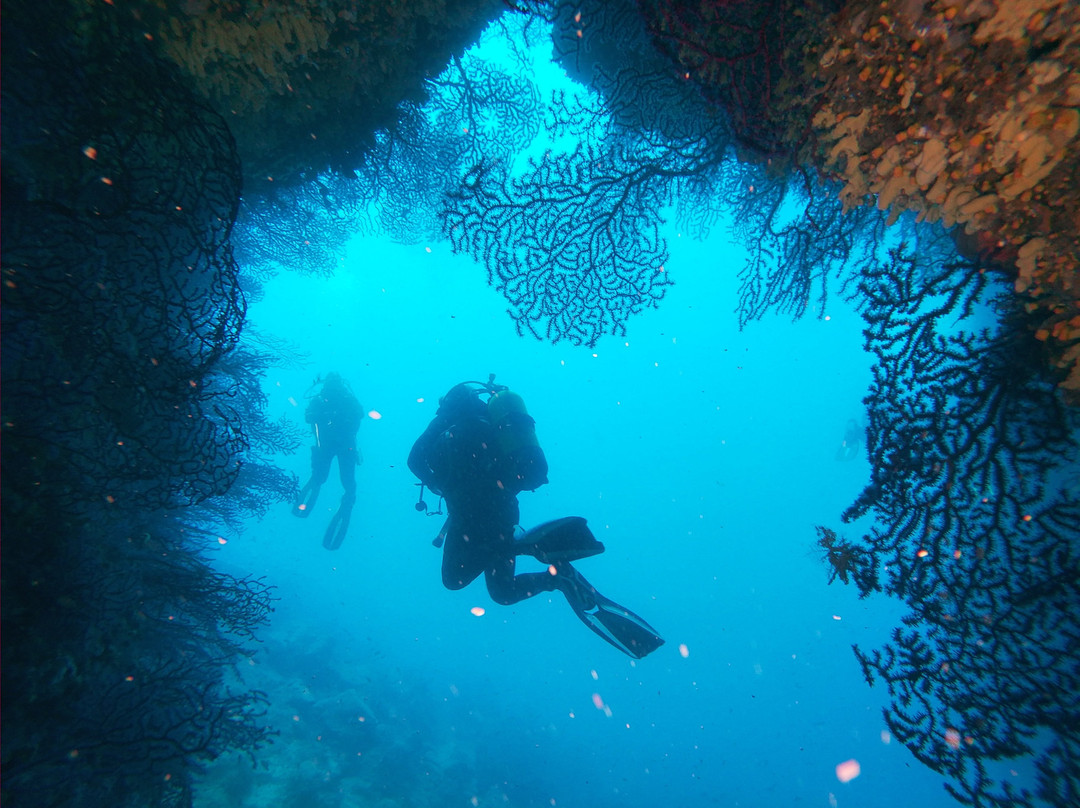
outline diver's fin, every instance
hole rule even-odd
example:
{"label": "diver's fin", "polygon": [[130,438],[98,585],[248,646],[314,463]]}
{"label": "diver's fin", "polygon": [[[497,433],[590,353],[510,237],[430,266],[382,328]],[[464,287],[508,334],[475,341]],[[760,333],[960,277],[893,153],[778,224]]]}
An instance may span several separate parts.
{"label": "diver's fin", "polygon": [[558,585],[575,613],[590,629],[619,650],[636,659],[643,658],[664,644],[664,640],[645,620],[628,609],[603,596],[576,570],[568,564],[559,564],[558,569]]}
{"label": "diver's fin", "polygon": [[332,518],[324,534],[323,545],[327,550],[335,550],[339,548],[343,542],[349,525],[349,514],[344,515],[339,511]]}
{"label": "diver's fin", "polygon": [[577,560],[602,553],[606,547],[594,537],[584,518],[572,516],[549,521],[531,528],[518,541],[517,554],[532,555],[545,564]]}
{"label": "diver's fin", "polygon": [[343,542],[348,529],[353,505],[355,498],[350,501],[346,501],[347,494],[337,511],[332,518],[324,534],[323,545],[327,550],[337,550]]}
{"label": "diver's fin", "polygon": [[291,510],[292,514],[293,515],[299,518],[305,518],[310,515],[310,510],[304,500],[306,494],[306,490],[302,490],[295,496]]}
{"label": "diver's fin", "polygon": [[313,511],[319,496],[321,489],[321,485],[314,484],[314,481],[309,481],[299,492],[295,497],[292,512],[293,515],[301,518],[306,518]]}

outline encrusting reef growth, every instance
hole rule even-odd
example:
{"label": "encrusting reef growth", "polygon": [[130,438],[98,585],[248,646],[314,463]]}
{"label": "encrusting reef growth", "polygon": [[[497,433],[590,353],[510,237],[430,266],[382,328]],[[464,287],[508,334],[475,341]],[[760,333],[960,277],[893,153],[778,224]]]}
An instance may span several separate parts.
{"label": "encrusting reef growth", "polygon": [[451,57],[476,39],[485,24],[502,7],[498,0],[410,0],[406,2],[323,0],[242,1],[238,2],[133,0],[103,11],[98,2],[71,0],[68,13],[77,36],[88,40],[143,39],[159,57],[175,65],[185,85],[222,115],[234,136],[241,161],[245,195],[269,193],[275,184],[296,185],[328,170],[347,173],[360,167],[378,129],[394,125],[399,102],[424,99],[423,78],[441,72]]}
{"label": "encrusting reef growth", "polygon": [[1062,386],[1072,400],[1080,400],[1080,192],[1076,185],[1080,164],[1080,5],[1064,0],[1007,0],[978,2],[889,0],[871,3],[849,3],[831,25],[830,45],[820,58],[818,76],[826,88],[813,121],[822,167],[844,184],[839,194],[846,207],[875,203],[895,221],[904,210],[916,211],[919,221],[937,222],[956,230],[962,248],[1013,274],[1015,290],[1035,317],[1035,339],[1045,342],[1052,364],[1063,372]]}

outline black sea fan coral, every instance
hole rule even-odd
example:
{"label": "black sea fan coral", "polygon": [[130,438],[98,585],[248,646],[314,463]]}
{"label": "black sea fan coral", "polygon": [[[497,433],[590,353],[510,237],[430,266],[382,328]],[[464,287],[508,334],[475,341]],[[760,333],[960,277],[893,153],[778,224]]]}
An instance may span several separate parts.
{"label": "black sea fan coral", "polygon": [[237,209],[241,170],[225,121],[191,95],[171,67],[129,41],[85,42],[66,28],[72,21],[17,2],[4,4],[3,232],[2,492],[3,576],[3,804],[10,806],[190,806],[193,775],[201,763],[231,749],[252,752],[268,739],[260,720],[262,695],[228,687],[229,669],[269,610],[270,591],[260,582],[215,573],[200,553],[202,540],[175,518],[185,506],[223,496],[237,479],[247,447],[238,384],[223,362],[237,347],[245,309],[228,240]]}
{"label": "black sea fan coral", "polygon": [[658,213],[668,186],[645,167],[612,163],[600,154],[585,155],[579,152],[533,161],[525,179],[510,178],[502,166],[477,166],[450,201],[445,224],[456,250],[472,253],[487,267],[489,282],[507,297],[518,331],[555,342],[564,338],[576,344],[594,345],[604,333],[625,334],[625,321],[633,314],[658,304],[670,282],[665,275],[666,248],[658,233]]}
{"label": "black sea fan coral", "polygon": [[[1007,326],[996,332],[965,332],[953,326],[985,301],[988,279],[978,266],[961,263],[928,267],[911,255],[894,251],[890,262],[865,275],[859,287],[866,300],[866,348],[877,358],[868,404],[867,448],[872,464],[871,482],[844,515],[845,521],[872,515],[876,526],[855,546],[839,542],[831,529],[818,528],[831,576],[844,576],[854,558],[883,571],[883,577],[852,575],[863,596],[877,588],[904,601],[910,611],[883,649],[855,649],[869,683],[885,682],[892,700],[883,717],[891,730],[924,763],[948,777],[947,788],[962,804],[990,806],[1071,806],[1080,790],[1080,772],[1075,766],[1080,734],[1073,694],[1080,688],[1080,636],[1075,619],[1080,610],[1080,503],[1063,484],[1063,471],[1077,461],[1076,418],[1031,360],[1031,342]],[[1019,786],[995,775],[994,762],[1033,758],[1039,782]],[[993,303],[1003,315],[1013,305],[1005,296]]]}

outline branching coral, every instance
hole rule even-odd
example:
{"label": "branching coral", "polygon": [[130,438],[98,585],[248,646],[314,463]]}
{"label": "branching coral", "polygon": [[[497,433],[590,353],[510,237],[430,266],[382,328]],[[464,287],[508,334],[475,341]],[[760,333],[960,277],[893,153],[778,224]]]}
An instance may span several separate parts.
{"label": "branching coral", "polygon": [[375,189],[381,230],[402,244],[442,236],[442,212],[448,195],[457,188],[463,175],[481,159],[511,164],[519,152],[530,145],[540,131],[542,110],[529,63],[520,61],[516,71],[469,54],[453,60],[443,73],[426,83],[429,99],[423,106],[404,104],[397,125],[377,134],[377,148],[370,153],[360,176]]}
{"label": "branching coral", "polygon": [[[62,478],[95,487],[101,496],[151,508],[197,501],[226,490],[236,471],[233,455],[246,445],[230,396],[206,388],[213,366],[236,345],[245,310],[227,237],[236,212],[240,170],[222,119],[187,96],[170,69],[136,51],[125,55],[138,69],[124,70],[118,53],[96,53],[80,69],[81,83],[55,69],[39,51],[28,49],[10,57],[20,79],[4,100],[16,123],[5,126],[4,296],[5,412],[9,434],[33,449],[40,459],[62,456],[68,472]],[[124,114],[115,114],[105,98],[125,97]],[[52,410],[78,414],[65,420],[48,416]],[[51,486],[51,475],[42,475],[41,486]],[[40,142],[41,129],[51,136]]]}
{"label": "branching coral", "polygon": [[255,281],[264,280],[283,270],[316,276],[329,276],[341,268],[349,239],[367,228],[368,206],[374,197],[375,188],[353,176],[326,174],[301,183],[273,188],[244,200],[237,220],[233,241],[236,257],[246,279]]}
{"label": "branching coral", "polygon": [[[440,75],[424,83],[429,100],[422,105],[408,101],[399,106],[397,121],[374,134],[374,142],[358,170],[349,174],[325,174],[247,199],[241,209],[235,239],[238,259],[247,277],[259,278],[286,269],[306,274],[331,274],[340,267],[348,240],[359,233],[379,233],[403,244],[441,237],[440,214],[447,194],[459,184],[462,174],[482,156],[510,162],[516,152],[535,138],[540,128],[542,109],[526,63],[519,64],[517,71],[499,67],[468,52],[453,61]],[[524,34],[520,23],[515,33]]]}
{"label": "branching coral", "polygon": [[610,163],[603,154],[577,152],[535,162],[522,180],[511,179],[500,167],[477,166],[448,206],[446,227],[456,250],[470,252],[488,268],[489,282],[506,295],[519,330],[554,341],[565,338],[577,344],[593,345],[605,333],[624,333],[626,320],[633,314],[659,302],[669,282],[664,275],[664,245],[658,234],[658,209],[663,203],[668,184],[645,166]]}
{"label": "branching coral", "polygon": [[1080,10],[1071,2],[1007,0],[970,3],[947,0],[914,3],[892,0],[884,3],[850,3],[835,23],[833,43],[820,59],[820,76],[830,86],[814,119],[822,165],[845,183],[840,195],[846,208],[863,204],[876,195],[876,205],[896,218],[903,209],[917,211],[919,218],[963,227],[983,254],[1016,268],[1016,287],[1043,316],[1035,336],[1049,343],[1055,364],[1069,373],[1062,386],[1075,395],[1080,389],[1080,197],[1075,183],[1080,167]]}
{"label": "branching coral", "polygon": [[[828,528],[818,528],[831,578],[849,571],[863,596],[878,588],[904,601],[911,611],[884,649],[856,651],[869,683],[885,682],[893,699],[884,716],[893,733],[923,762],[949,777],[948,788],[963,804],[997,806],[1048,804],[1065,808],[1080,788],[1080,775],[1065,762],[1079,743],[1072,694],[1080,685],[1075,661],[1080,641],[1075,619],[1080,602],[1080,556],[1077,545],[1080,503],[1062,487],[1059,472],[1077,459],[1076,416],[1061,404],[1051,384],[1039,380],[1030,339],[1008,326],[994,334],[957,331],[950,321],[962,318],[985,298],[987,275],[976,266],[961,264],[928,267],[912,256],[894,252],[891,262],[865,274],[859,289],[867,301],[867,348],[877,360],[868,399],[867,447],[873,466],[871,482],[843,517],[846,521],[872,514],[876,525],[858,545],[840,540]],[[1032,757],[1042,783],[1023,789],[994,777],[993,762]],[[1017,304],[1000,299],[996,305],[1015,309]]]}
{"label": "branching coral", "polygon": [[771,312],[782,312],[796,319],[811,312],[824,316],[832,288],[844,288],[841,279],[851,278],[874,261],[877,250],[885,241],[884,218],[871,209],[846,215],[828,188],[815,188],[804,174],[787,179],[772,177],[757,164],[729,162],[720,194],[729,202],[734,236],[745,245],[749,258],[739,273],[739,317],[740,327]]}
{"label": "branching coral", "polygon": [[177,525],[156,517],[121,518],[104,503],[88,505],[84,519],[65,523],[58,513],[27,503],[19,486],[5,484],[5,597],[3,669],[5,727],[3,799],[8,805],[139,806],[189,803],[194,767],[231,749],[253,752],[269,740],[260,720],[266,698],[258,692],[229,692],[226,667],[243,651],[243,643],[266,620],[272,593],[261,581],[235,579],[212,570]]}
{"label": "branching coral", "polygon": [[[225,495],[240,473],[249,443],[244,430],[248,379],[228,371],[246,310],[228,240],[236,213],[240,183],[239,163],[225,122],[179,83],[175,68],[153,57],[144,46],[80,40],[29,3],[4,5],[3,166],[3,470],[3,800],[6,805],[131,806],[189,804],[192,773],[200,763],[228,749],[253,751],[268,738],[259,720],[261,695],[228,690],[227,669],[269,610],[269,590],[259,581],[234,579],[210,569],[192,532],[156,513]],[[281,479],[270,476],[259,493],[268,494]]]}
{"label": "branching coral", "polygon": [[[648,38],[633,9],[619,4],[587,3],[572,15],[564,3],[555,10],[553,36],[562,61],[588,73],[595,95],[555,93],[548,106],[548,136],[560,145],[531,161],[524,170],[514,168],[506,159],[485,158],[474,165],[459,188],[450,196],[444,212],[444,228],[456,250],[468,252],[485,265],[490,281],[508,297],[519,330],[543,338],[593,345],[603,334],[623,334],[629,316],[659,303],[670,281],[665,269],[666,245],[659,233],[662,211],[679,194],[702,193],[723,162],[729,133],[724,123],[709,115],[695,115],[704,110],[651,52]],[[604,62],[622,58],[621,67],[608,71]],[[567,45],[566,29],[583,32]],[[708,214],[697,222],[704,229],[713,221]],[[632,29],[615,21],[636,23]]]}

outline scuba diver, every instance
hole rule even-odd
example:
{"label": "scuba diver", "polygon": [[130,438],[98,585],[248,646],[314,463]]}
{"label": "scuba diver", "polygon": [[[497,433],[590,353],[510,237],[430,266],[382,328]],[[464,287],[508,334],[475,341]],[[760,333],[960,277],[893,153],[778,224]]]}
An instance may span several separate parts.
{"label": "scuba diver", "polygon": [[836,460],[841,461],[848,461],[853,460],[859,457],[862,438],[864,430],[855,419],[849,419],[845,428],[845,433],[841,444],[836,453]]}
{"label": "scuba diver", "polygon": [[344,491],[340,504],[324,534],[323,546],[330,550],[338,550],[345,536],[356,497],[355,467],[362,461],[356,447],[356,436],[363,414],[360,403],[339,374],[331,371],[323,381],[321,389],[312,396],[305,412],[305,421],[311,424],[315,442],[311,450],[312,477],[298,492],[292,510],[294,516],[306,518],[315,507],[322,485],[328,480],[332,459],[337,458],[340,478]]}
{"label": "scuba diver", "polygon": [[[550,521],[526,531],[515,530],[519,520],[518,494],[547,483],[547,462],[536,438],[534,419],[528,415],[522,397],[495,382],[493,373],[487,383],[462,381],[441,398],[436,416],[413,446],[407,461],[411,471],[420,479],[421,494],[416,510],[427,511],[422,495],[425,486],[446,501],[448,517],[433,545],[443,549],[442,580],[448,590],[462,589],[483,573],[489,594],[496,603],[509,605],[544,592],[561,591],[579,618],[593,631],[630,657],[643,658],[665,642],[641,617],[601,595],[569,562],[602,553],[605,546],[591,533],[583,517],[567,517]],[[515,574],[517,555],[530,555],[549,567],[547,571]]]}

